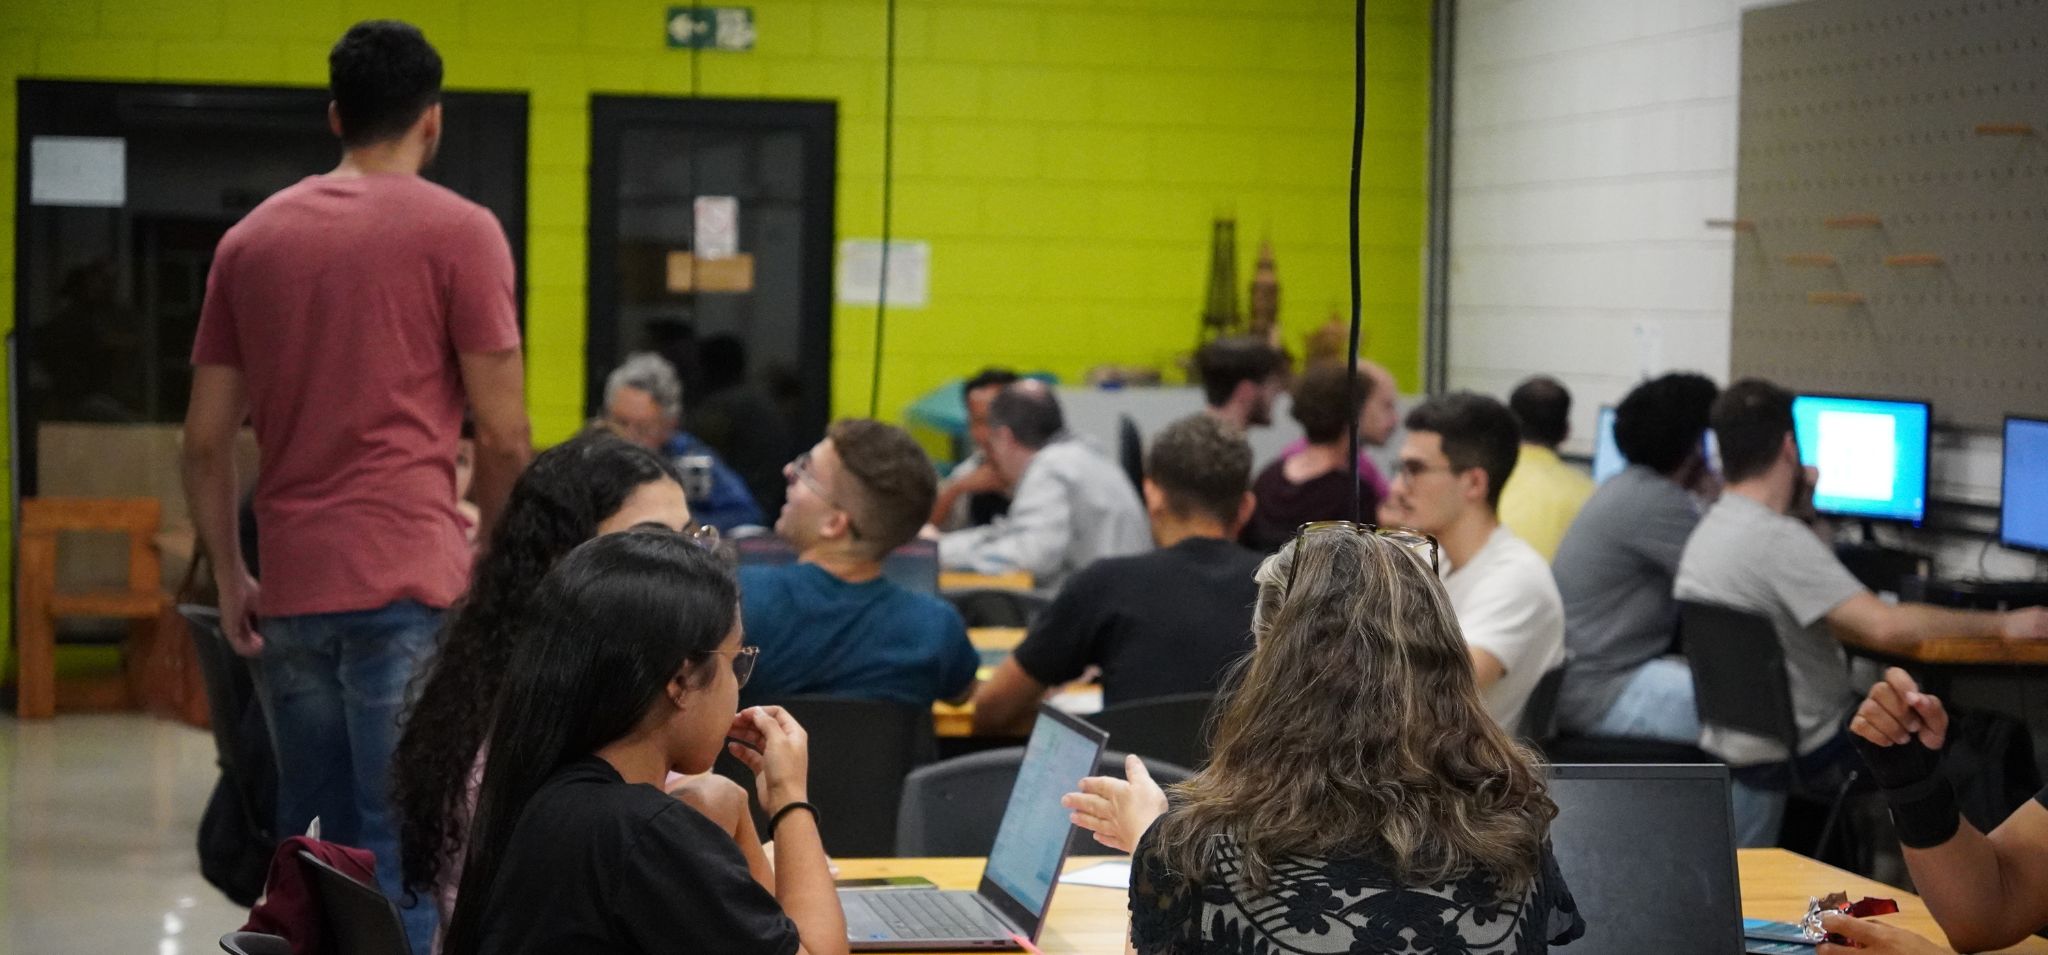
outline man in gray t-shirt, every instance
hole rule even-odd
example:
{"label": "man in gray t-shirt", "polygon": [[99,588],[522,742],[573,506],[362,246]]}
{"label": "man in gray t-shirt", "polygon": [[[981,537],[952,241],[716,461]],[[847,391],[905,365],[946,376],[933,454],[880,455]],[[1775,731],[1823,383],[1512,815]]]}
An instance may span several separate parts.
{"label": "man in gray t-shirt", "polygon": [[[1917,604],[1887,604],[1860,585],[1807,523],[1816,472],[1801,465],[1791,416],[1792,394],[1767,382],[1751,379],[1732,384],[1716,402],[1712,416],[1728,484],[1726,493],[1699,523],[1681,558],[1675,589],[1678,599],[1717,604],[1770,618],[1783,650],[1795,717],[1802,777],[1824,777],[1839,759],[1850,758],[1844,730],[1858,698],[1848,678],[1846,655],[1834,634],[1849,632],[1863,641],[1904,650],[1934,636],[1992,636],[2015,639],[2048,637],[2048,610],[2037,608],[2001,613],[1950,610]],[[1701,746],[1731,765],[1736,836],[1743,847],[1775,845],[1786,799],[1777,768],[1789,757],[1781,743],[1707,725]]]}
{"label": "man in gray t-shirt", "polygon": [[1629,467],[1600,486],[1571,525],[1551,565],[1565,607],[1568,660],[1559,703],[1560,728],[1570,733],[1654,739],[1692,745],[1699,736],[1690,671],[1683,659],[1670,654],[1678,614],[1672,590],[1681,555],[1703,509],[1693,490],[1711,491],[1717,480],[1705,460],[1703,436],[1718,387],[1698,374],[1670,374],[1637,386],[1615,411],[1614,439]]}

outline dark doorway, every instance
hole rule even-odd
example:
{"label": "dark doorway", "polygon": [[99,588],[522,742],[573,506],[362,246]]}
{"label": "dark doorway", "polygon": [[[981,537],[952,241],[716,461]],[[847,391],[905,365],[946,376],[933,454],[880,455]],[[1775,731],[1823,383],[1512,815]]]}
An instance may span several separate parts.
{"label": "dark doorway", "polygon": [[[746,482],[770,522],[785,496],[780,466],[823,434],[831,393],[832,242],[835,230],[836,104],[825,102],[595,96],[592,101],[589,229],[588,412],[601,415],[606,377],[628,353],[652,349],[671,359],[684,383],[685,427],[717,450]],[[728,197],[737,203],[737,255],[723,259],[695,256],[697,197]],[[743,258],[752,276],[736,277],[735,263]]]}
{"label": "dark doorway", "polygon": [[[97,83],[21,80],[19,95],[14,414],[20,495],[38,493],[38,436],[44,424],[83,422],[143,427],[173,425],[182,420],[190,382],[189,357],[214,248],[225,231],[274,191],[335,166],[340,148],[327,126],[328,93],[322,89]],[[524,94],[451,92],[444,95],[446,128],[442,150],[428,177],[490,208],[501,221],[524,276],[527,104]],[[96,137],[123,143],[125,201],[108,207],[32,203],[33,143],[41,137]]]}

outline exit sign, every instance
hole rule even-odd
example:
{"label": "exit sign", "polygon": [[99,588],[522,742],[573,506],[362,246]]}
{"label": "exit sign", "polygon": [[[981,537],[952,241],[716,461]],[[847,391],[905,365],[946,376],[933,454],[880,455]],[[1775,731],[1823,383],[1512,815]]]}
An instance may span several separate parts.
{"label": "exit sign", "polygon": [[666,24],[667,45],[671,48],[746,51],[754,47],[755,33],[752,10],[745,7],[698,7],[677,6],[669,8]]}

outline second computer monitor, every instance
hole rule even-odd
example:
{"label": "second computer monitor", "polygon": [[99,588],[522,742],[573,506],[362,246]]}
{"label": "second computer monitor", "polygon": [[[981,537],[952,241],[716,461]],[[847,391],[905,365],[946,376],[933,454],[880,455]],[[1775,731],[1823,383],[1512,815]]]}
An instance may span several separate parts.
{"label": "second computer monitor", "polygon": [[1592,477],[1596,483],[1602,483],[1626,469],[1628,463],[1621,453],[1615,440],[1614,432],[1616,409],[1611,406],[1604,406],[1599,409],[1592,469]]}
{"label": "second computer monitor", "polygon": [[1813,497],[1816,510],[1833,516],[1919,523],[1925,518],[1928,478],[1928,455],[1931,412],[1928,402],[1921,401],[1806,394],[1796,396],[1793,407],[1795,430],[1803,463],[1817,468],[1820,476]]}
{"label": "second computer monitor", "polygon": [[2000,542],[2005,547],[2048,553],[2048,492],[2048,452],[2048,420],[2010,417],[2005,420],[2002,468]]}

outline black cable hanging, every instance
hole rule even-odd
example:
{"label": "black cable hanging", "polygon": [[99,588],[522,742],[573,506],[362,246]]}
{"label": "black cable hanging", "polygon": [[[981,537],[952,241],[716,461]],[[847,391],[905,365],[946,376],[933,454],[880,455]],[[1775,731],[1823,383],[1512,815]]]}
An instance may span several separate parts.
{"label": "black cable hanging", "polygon": [[890,256],[893,171],[893,148],[896,52],[896,0],[888,0],[886,5],[885,88],[884,107],[881,244],[878,267],[876,315],[873,346],[869,417],[879,419],[879,408],[888,290],[888,271]]}
{"label": "black cable hanging", "polygon": [[[1349,192],[1349,271],[1351,308],[1347,357],[1347,398],[1359,392],[1359,357],[1362,321],[1362,299],[1360,269],[1361,243],[1360,218],[1362,156],[1365,125],[1366,41],[1366,0],[1356,0],[1354,29],[1354,67],[1355,81]],[[1362,512],[1362,502],[1359,484],[1359,404],[1351,403],[1348,464],[1352,502],[1351,511],[1354,522],[1368,522]]]}
{"label": "black cable hanging", "polygon": [[[701,317],[698,306],[701,300],[699,269],[702,256],[697,244],[697,203],[701,190],[700,170],[705,158],[695,150],[698,144],[697,129],[692,125],[684,128],[685,144],[684,154],[688,157],[691,234],[689,244],[688,295],[690,324],[693,334]],[[701,56],[704,39],[695,32],[701,21],[701,0],[692,0],[691,9],[690,85],[688,95],[693,108],[701,105]],[[690,352],[692,364],[701,367],[701,361],[696,358],[694,344]],[[688,370],[676,367],[679,381]],[[684,395],[685,402],[692,400],[695,396]]]}

